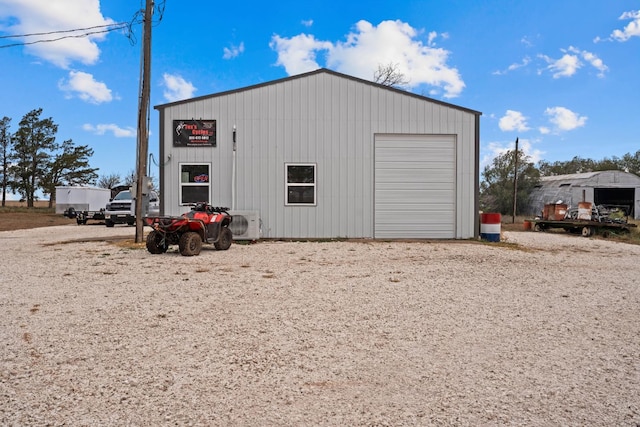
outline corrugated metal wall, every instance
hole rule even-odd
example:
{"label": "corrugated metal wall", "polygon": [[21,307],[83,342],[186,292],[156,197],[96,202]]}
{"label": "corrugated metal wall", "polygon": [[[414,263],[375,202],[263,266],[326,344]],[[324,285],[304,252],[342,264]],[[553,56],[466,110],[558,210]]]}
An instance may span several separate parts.
{"label": "corrugated metal wall", "polygon": [[[161,115],[161,156],[166,163],[161,172],[161,181],[165,215],[177,215],[185,210],[179,204],[179,164],[185,162],[210,162],[212,166],[212,202],[217,205],[232,206],[232,128],[237,127],[237,187],[236,210],[259,210],[265,237],[290,238],[329,238],[334,237],[365,238],[374,236],[374,138],[376,134],[438,134],[455,135],[458,146],[456,161],[456,238],[469,238],[475,235],[476,132],[477,116],[473,112],[328,72],[314,72],[299,78],[292,78],[241,90],[159,107]],[[285,163],[312,163],[317,165],[317,206],[285,206]],[[173,119],[217,119],[217,147],[172,147]]]}
{"label": "corrugated metal wall", "polygon": [[545,204],[556,203],[560,201],[570,207],[576,207],[580,201],[595,202],[594,189],[617,189],[624,188],[633,189],[635,195],[630,202],[630,207],[633,207],[634,219],[640,219],[640,177],[623,171],[611,170],[609,171],[601,171],[543,177],[539,186],[530,193],[526,210],[528,215],[539,215]]}

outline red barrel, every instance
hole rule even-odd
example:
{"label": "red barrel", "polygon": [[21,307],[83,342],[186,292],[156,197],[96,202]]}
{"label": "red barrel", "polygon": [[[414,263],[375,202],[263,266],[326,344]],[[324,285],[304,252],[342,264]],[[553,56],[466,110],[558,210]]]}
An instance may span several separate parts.
{"label": "red barrel", "polygon": [[501,213],[483,213],[479,216],[481,216],[480,235],[481,239],[491,242],[500,242],[501,226]]}

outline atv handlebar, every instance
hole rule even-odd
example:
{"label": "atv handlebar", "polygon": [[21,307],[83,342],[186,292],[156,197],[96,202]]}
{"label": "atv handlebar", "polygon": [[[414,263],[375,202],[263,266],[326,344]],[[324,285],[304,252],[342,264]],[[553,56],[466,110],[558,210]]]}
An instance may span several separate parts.
{"label": "atv handlebar", "polygon": [[206,202],[199,202],[195,203],[191,203],[187,205],[192,207],[190,208],[195,211],[211,213],[217,212],[222,213],[228,213],[229,208],[227,207],[215,207],[210,205]]}

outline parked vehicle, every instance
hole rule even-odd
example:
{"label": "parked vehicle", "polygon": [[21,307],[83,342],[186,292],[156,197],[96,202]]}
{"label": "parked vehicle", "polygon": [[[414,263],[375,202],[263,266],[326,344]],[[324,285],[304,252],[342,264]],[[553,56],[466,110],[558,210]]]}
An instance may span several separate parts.
{"label": "parked vehicle", "polygon": [[111,193],[109,189],[95,187],[79,186],[60,186],[56,188],[56,214],[62,214],[66,217],[76,219],[78,225],[82,225],[86,224],[88,220],[94,220],[101,221],[105,219],[105,209],[106,205],[109,201]]}
{"label": "parked vehicle", "polygon": [[[125,190],[120,192],[111,200],[107,203],[105,211],[105,225],[108,227],[112,227],[116,224],[122,224],[135,225],[135,201],[132,197],[131,190]],[[149,216],[159,215],[159,199],[157,194],[155,191],[151,191],[149,197],[149,202],[147,214]]]}
{"label": "parked vehicle", "polygon": [[585,207],[581,208],[569,208],[566,212],[563,218],[536,218],[529,221],[533,224],[533,231],[544,231],[554,228],[562,228],[566,231],[571,233],[580,234],[586,238],[598,233],[605,237],[612,232],[621,232],[628,233],[633,228],[637,228],[636,224],[628,222],[628,214],[630,210],[629,206],[609,205],[600,205],[594,206],[590,203],[585,203]]}
{"label": "parked vehicle", "polygon": [[233,236],[229,227],[233,218],[228,212],[228,208],[220,207],[214,207],[205,202],[193,204],[190,212],[178,217],[144,217],[144,224],[154,229],[148,234],[146,241],[147,250],[153,254],[165,253],[171,245],[178,245],[180,253],[184,256],[200,255],[203,243],[213,244],[217,250],[227,250],[231,245]]}

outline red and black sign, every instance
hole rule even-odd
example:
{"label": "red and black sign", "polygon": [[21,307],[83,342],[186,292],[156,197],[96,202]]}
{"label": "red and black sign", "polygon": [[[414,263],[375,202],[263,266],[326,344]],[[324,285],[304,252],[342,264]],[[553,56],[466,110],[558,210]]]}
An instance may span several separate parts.
{"label": "red and black sign", "polygon": [[216,120],[173,120],[174,136],[174,146],[188,147],[201,146],[216,146]]}

